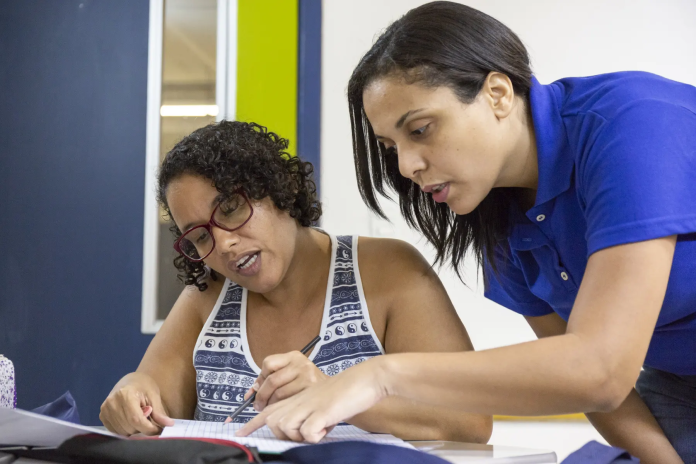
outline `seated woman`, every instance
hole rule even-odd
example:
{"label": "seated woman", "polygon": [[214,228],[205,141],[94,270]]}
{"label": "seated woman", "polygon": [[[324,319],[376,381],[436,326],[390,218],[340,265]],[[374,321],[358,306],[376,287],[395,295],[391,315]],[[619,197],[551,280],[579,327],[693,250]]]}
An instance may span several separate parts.
{"label": "seated woman", "polygon": [[[293,395],[373,356],[402,352],[446,352],[472,350],[470,340],[435,272],[414,248],[399,240],[330,235],[312,226],[320,218],[321,210],[312,176],[312,165],[286,153],[288,142],[257,124],[225,121],[196,130],[176,145],[166,156],[159,175],[158,200],[174,221],[175,249],[182,254],[173,261],[187,285],[149,347],[136,371],[121,378],[101,407],[100,419],[108,429],[123,435],[160,433],[160,425],[171,425],[170,417],[223,422],[254,388],[258,392],[255,403],[234,420],[246,422],[270,404]],[[366,430],[390,433],[405,439],[439,439],[487,443],[491,433],[491,417],[391,397],[348,422]],[[306,357],[297,351],[319,334],[323,338]]]}

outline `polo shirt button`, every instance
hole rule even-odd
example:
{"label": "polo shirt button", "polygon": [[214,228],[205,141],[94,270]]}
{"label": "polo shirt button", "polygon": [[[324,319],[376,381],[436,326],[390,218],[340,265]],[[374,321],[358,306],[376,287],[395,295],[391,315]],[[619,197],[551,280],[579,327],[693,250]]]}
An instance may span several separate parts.
{"label": "polo shirt button", "polygon": [[569,279],[568,274],[565,272],[561,272],[560,275],[563,280],[566,281]]}
{"label": "polo shirt button", "polygon": [[539,222],[544,221],[546,217],[544,214],[541,214],[537,216],[536,219]]}

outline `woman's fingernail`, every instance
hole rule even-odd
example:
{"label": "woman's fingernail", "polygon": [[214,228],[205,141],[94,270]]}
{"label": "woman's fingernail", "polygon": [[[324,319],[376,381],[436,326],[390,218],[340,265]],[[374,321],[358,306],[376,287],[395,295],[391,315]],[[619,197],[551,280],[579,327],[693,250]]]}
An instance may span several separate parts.
{"label": "woman's fingernail", "polygon": [[253,384],[252,389],[257,392],[260,387],[258,383],[257,382]]}

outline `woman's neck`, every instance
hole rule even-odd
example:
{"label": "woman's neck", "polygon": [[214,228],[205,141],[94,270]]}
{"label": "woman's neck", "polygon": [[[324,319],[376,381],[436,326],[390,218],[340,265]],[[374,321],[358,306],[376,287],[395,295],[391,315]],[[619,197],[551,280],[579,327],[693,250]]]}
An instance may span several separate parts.
{"label": "woman's neck", "polygon": [[300,227],[292,260],[281,283],[269,292],[257,295],[264,304],[284,313],[301,313],[314,304],[319,300],[323,306],[332,257],[332,248],[331,241],[329,236],[312,228],[306,227]]}
{"label": "woman's neck", "polygon": [[521,187],[531,189],[536,191],[538,183],[538,164],[536,139],[533,120],[530,106],[525,103],[522,131],[520,142],[520,150],[525,161],[524,162],[520,179]]}
{"label": "woman's neck", "polygon": [[536,140],[533,120],[530,107],[524,99],[519,98],[515,114],[511,116],[511,124],[509,133],[510,139],[510,149],[499,183],[498,187],[518,187],[536,191],[538,180],[538,166]]}

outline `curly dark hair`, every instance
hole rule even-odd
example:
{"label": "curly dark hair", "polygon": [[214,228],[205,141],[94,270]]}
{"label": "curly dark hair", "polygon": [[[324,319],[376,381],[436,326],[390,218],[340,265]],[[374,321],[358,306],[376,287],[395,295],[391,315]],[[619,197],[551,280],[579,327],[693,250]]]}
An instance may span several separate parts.
{"label": "curly dark hair", "polygon": [[[301,226],[308,227],[316,224],[322,213],[313,178],[313,164],[287,153],[288,141],[258,124],[224,120],[196,130],[176,144],[167,154],[159,170],[157,200],[171,219],[171,214],[166,197],[167,188],[173,180],[185,174],[197,175],[211,180],[215,188],[224,196],[229,196],[240,189],[245,192],[249,199],[258,200],[270,197],[277,208],[290,214]],[[195,285],[201,292],[207,288],[206,279],[208,274],[217,281],[216,271],[207,270],[203,262],[192,262],[181,255],[174,258],[174,265],[179,271],[178,279],[186,285]],[[174,223],[170,229],[177,239],[182,233]]]}

